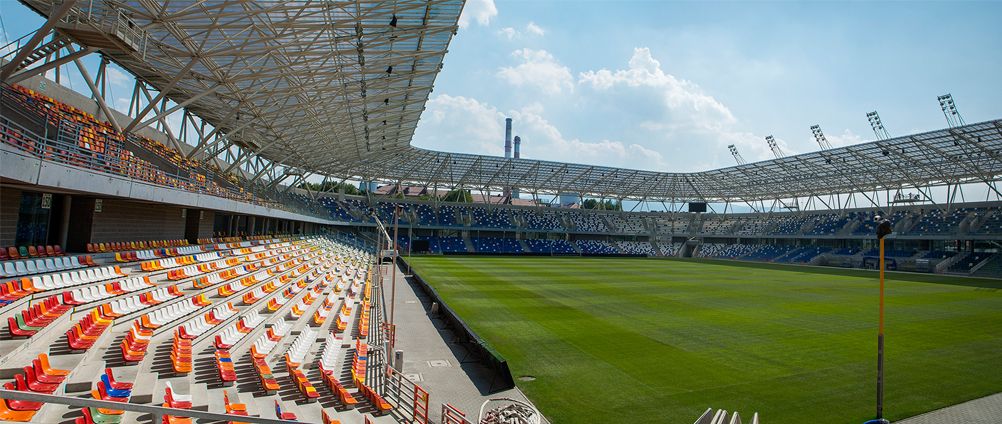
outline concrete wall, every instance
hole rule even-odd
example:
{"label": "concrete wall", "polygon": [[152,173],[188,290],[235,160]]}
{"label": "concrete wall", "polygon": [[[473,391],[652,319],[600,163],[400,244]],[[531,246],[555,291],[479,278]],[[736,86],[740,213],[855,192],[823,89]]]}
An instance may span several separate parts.
{"label": "concrete wall", "polygon": [[38,185],[40,191],[48,187],[53,187],[86,193],[96,196],[111,196],[176,205],[186,207],[224,211],[247,215],[268,216],[284,219],[299,220],[329,225],[337,224],[331,220],[214,196],[154,185],[117,175],[103,173],[46,161],[23,152],[17,148],[6,144],[0,144],[0,176],[28,184]]}
{"label": "concrete wall", "polygon": [[[141,240],[184,239],[185,220],[182,216],[182,208],[175,206],[124,201],[115,199],[102,199],[102,212],[94,212],[91,240],[96,243],[105,242]],[[71,218],[71,224],[76,217]]]}
{"label": "concrete wall", "polygon": [[215,212],[210,210],[203,210],[201,218],[199,223],[199,227],[198,238],[209,238],[213,236],[213,228],[214,222]]}
{"label": "concrete wall", "polygon": [[5,247],[14,245],[18,215],[21,198],[21,190],[7,187],[2,187],[0,190],[0,247]]}

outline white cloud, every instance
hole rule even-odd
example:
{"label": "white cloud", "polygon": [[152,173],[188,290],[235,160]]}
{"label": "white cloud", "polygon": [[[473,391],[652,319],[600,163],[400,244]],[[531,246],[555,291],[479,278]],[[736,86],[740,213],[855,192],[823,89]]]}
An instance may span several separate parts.
{"label": "white cloud", "polygon": [[440,150],[503,156],[504,129],[503,125],[505,116],[513,118],[515,134],[522,138],[522,157],[526,158],[660,170],[666,169],[668,165],[661,153],[638,144],[606,139],[591,141],[567,137],[544,117],[545,110],[540,103],[529,104],[520,109],[503,113],[493,106],[475,99],[461,96],[439,95],[429,100],[427,110],[415,138],[415,144]]}
{"label": "white cloud", "polygon": [[541,37],[545,35],[545,30],[534,22],[530,21],[526,25],[524,29],[520,30],[514,27],[506,27],[502,28],[497,32],[499,36],[510,41],[513,40],[522,39],[528,37]]}
{"label": "white cloud", "polygon": [[[728,108],[711,96],[704,93],[700,87],[694,83],[676,77],[663,71],[660,62],[653,58],[648,48],[635,48],[627,69],[611,71],[606,69],[582,72],[579,76],[579,83],[601,92],[610,92],[623,87],[626,91],[639,89],[644,91],[653,90],[659,96],[663,106],[677,118],[685,118],[692,124],[705,128],[717,128],[735,123],[736,119]],[[622,90],[614,94],[624,94]]]}
{"label": "white cloud", "polygon": [[[528,158],[664,171],[701,171],[734,164],[726,146],[733,143],[749,163],[773,157],[763,136],[743,128],[739,120],[724,103],[693,82],[669,73],[647,48],[637,48],[622,68],[589,70],[575,74],[545,50],[521,49],[512,53],[518,64],[499,69],[497,76],[513,86],[549,95],[536,97],[538,102],[505,110],[479,100],[458,96],[439,95],[431,99],[414,140],[417,145],[443,150],[496,155],[503,154],[503,123],[506,116],[513,117],[515,134],[521,136],[523,157]],[[552,117],[566,118],[568,111],[574,115],[573,122],[587,122],[570,128],[558,128]],[[794,153],[785,139],[776,140],[787,155]],[[590,122],[615,122],[614,128],[596,127]],[[845,133],[832,143],[851,138],[852,133]]]}
{"label": "white cloud", "polygon": [[545,50],[536,50],[526,48],[512,51],[511,57],[519,59],[523,62],[515,66],[500,68],[497,74],[499,78],[517,87],[525,87],[539,89],[550,95],[574,91],[574,79],[569,69],[557,61],[554,56]]}
{"label": "white cloud", "polygon": [[462,28],[468,28],[474,21],[481,26],[489,26],[492,19],[497,16],[498,12],[497,8],[493,0],[468,0],[459,18],[458,24]]}
{"label": "white cloud", "polygon": [[133,84],[134,80],[131,76],[121,71],[113,66],[107,66],[106,70],[108,78],[111,83],[116,85],[122,87],[130,88]]}
{"label": "white cloud", "polygon": [[518,30],[512,27],[504,27],[498,31],[498,34],[503,37],[509,39],[507,40],[512,40],[519,36],[520,34]]}
{"label": "white cloud", "polygon": [[120,112],[125,113],[128,109],[131,102],[131,99],[124,97],[117,97],[112,100],[111,107]]}
{"label": "white cloud", "polygon": [[[494,155],[503,155],[504,120],[505,115],[492,106],[474,99],[461,96],[437,95],[429,100],[415,136],[416,142],[438,149],[457,152]],[[428,141],[422,142],[426,137]]]}
{"label": "white cloud", "polygon": [[545,36],[545,30],[534,22],[530,21],[526,26],[526,32],[533,35],[538,36]]}
{"label": "white cloud", "polygon": [[865,141],[861,136],[848,129],[844,129],[841,134],[825,134],[826,139],[828,140],[833,147],[840,147],[858,144]]}
{"label": "white cloud", "polygon": [[16,48],[16,46],[12,44],[4,43],[0,48],[0,56],[5,56],[9,54],[14,52]]}
{"label": "white cloud", "polygon": [[[745,159],[750,162],[771,158],[772,153],[762,135],[758,135],[740,128],[738,120],[725,104],[703,90],[698,84],[668,73],[647,47],[637,47],[634,51],[625,69],[603,69],[581,72],[578,76],[578,85],[592,90],[579,90],[579,94],[598,96],[594,103],[604,104],[611,108],[631,112],[637,121],[636,126],[650,135],[649,147],[658,142],[670,150],[673,157],[686,159],[682,163],[675,162],[674,170],[701,170],[734,164],[726,145],[734,144]],[[790,152],[784,140],[777,140],[782,150]],[[698,146],[699,155],[689,147]]]}

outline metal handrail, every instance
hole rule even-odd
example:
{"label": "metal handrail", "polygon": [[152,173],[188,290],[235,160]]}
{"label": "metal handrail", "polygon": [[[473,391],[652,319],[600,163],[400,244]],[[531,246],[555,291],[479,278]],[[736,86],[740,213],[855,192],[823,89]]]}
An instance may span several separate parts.
{"label": "metal handrail", "polygon": [[[31,392],[0,389],[0,399],[17,400],[58,404],[82,407],[90,407],[152,414],[151,423],[160,424],[163,416],[167,415],[171,416],[186,417],[228,422],[234,419],[235,415],[206,412],[196,410],[171,408],[111,401],[54,395]],[[297,423],[300,421],[294,421],[247,416],[239,416],[239,421],[258,424],[280,424]]]}
{"label": "metal handrail", "polygon": [[[51,160],[102,172],[112,173],[131,179],[194,192],[212,195],[319,217],[325,217],[319,205],[313,207],[292,196],[275,190],[269,193],[254,193],[252,188],[241,190],[228,187],[219,182],[226,179],[211,169],[200,167],[192,169],[172,164],[173,171],[144,161],[123,161],[117,154],[133,151],[137,148],[153,155],[160,155],[143,143],[137,135],[129,133],[116,137],[102,132],[90,131],[90,143],[102,145],[104,152],[99,152],[79,146],[81,130],[93,128],[56,116],[18,113],[18,115],[37,123],[45,128],[46,136],[42,136],[5,117],[0,116],[0,130],[6,133],[9,126],[16,130],[21,142],[31,145],[31,150],[17,145],[32,154]],[[5,90],[3,90],[3,101],[20,102],[21,96],[14,90]],[[195,174],[201,175],[201,180],[194,178]],[[55,127],[55,131],[49,131],[50,127]]]}
{"label": "metal handrail", "polygon": [[[20,49],[22,41],[33,36],[37,30],[36,31],[32,31],[17,39],[9,42],[0,48],[0,51],[7,51],[7,53],[0,57],[4,62],[8,61],[10,57],[15,56]],[[11,48],[12,44],[15,47]]]}
{"label": "metal handrail", "polygon": [[308,210],[283,207],[281,203],[263,200],[250,195],[250,193],[231,190],[224,187],[212,188],[205,182],[193,179],[188,171],[170,172],[145,162],[135,161],[123,161],[117,154],[128,151],[114,140],[106,138],[101,140],[104,144],[104,152],[99,152],[80,147],[77,142],[79,138],[79,128],[69,124],[59,125],[53,138],[46,138],[39,136],[32,131],[5,117],[0,117],[0,131],[17,143],[13,145],[30,154],[55,162],[111,174],[132,180],[180,189],[190,192],[217,196],[259,205],[285,209],[303,213]]}

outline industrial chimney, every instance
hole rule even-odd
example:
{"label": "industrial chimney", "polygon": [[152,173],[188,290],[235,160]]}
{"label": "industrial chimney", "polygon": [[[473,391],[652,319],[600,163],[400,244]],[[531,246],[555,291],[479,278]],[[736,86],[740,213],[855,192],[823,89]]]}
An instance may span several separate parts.
{"label": "industrial chimney", "polygon": [[520,146],[521,140],[519,136],[515,136],[514,139],[514,159],[519,159],[520,157]]}
{"label": "industrial chimney", "polygon": [[504,146],[505,153],[505,158],[510,160],[512,151],[512,118],[505,118],[505,148]]}

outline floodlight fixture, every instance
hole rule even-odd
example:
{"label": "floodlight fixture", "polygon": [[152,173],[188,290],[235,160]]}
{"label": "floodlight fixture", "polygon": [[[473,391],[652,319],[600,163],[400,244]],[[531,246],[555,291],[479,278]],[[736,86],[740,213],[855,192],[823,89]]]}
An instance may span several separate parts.
{"label": "floodlight fixture", "polygon": [[828,150],[832,148],[832,146],[827,139],[823,133],[819,125],[815,124],[810,127],[813,135],[817,143],[818,143],[822,150]]}
{"label": "floodlight fixture", "polygon": [[727,146],[731,154],[734,158],[738,165],[742,165],[746,163],[746,162],[739,152],[735,145],[732,144]]}
{"label": "floodlight fixture", "polygon": [[770,149],[773,153],[777,159],[782,158],[785,156],[775,139],[773,135],[769,135],[765,137],[765,139]]}
{"label": "floodlight fixture", "polygon": [[947,94],[938,96],[937,99],[939,102],[942,110],[947,120],[948,124],[951,128],[964,125],[965,123],[956,106],[951,94],[947,92]]}
{"label": "floodlight fixture", "polygon": [[866,114],[868,121],[878,140],[884,140],[890,138],[889,134],[886,129],[883,125],[881,119],[876,111],[873,111]]}

